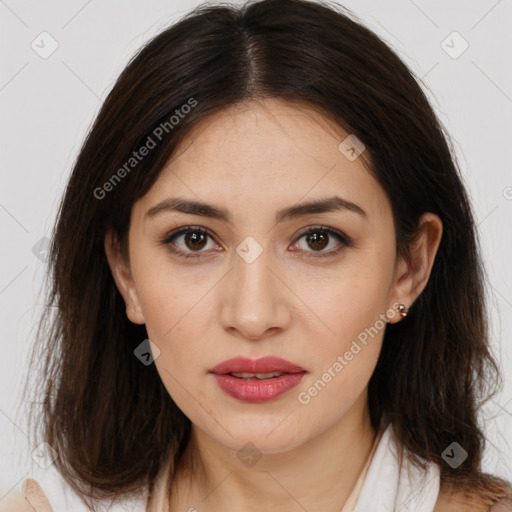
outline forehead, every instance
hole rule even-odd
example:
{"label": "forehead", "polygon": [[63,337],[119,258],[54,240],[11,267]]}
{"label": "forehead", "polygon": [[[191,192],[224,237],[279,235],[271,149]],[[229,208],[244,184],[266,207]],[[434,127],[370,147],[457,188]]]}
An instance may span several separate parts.
{"label": "forehead", "polygon": [[234,211],[237,207],[247,211],[248,206],[277,210],[286,205],[338,195],[362,205],[369,215],[382,215],[389,212],[390,204],[381,186],[367,170],[363,161],[364,153],[358,158],[348,158],[346,151],[340,150],[340,144],[350,135],[334,122],[306,105],[275,99],[264,99],[235,105],[204,119],[189,132],[165,167],[149,192],[142,198],[140,206],[146,211],[153,205],[169,197],[180,197],[225,205]]}

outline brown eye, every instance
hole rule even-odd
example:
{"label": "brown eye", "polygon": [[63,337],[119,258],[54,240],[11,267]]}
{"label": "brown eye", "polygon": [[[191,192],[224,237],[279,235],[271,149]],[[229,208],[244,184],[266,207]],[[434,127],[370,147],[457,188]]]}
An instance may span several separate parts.
{"label": "brown eye", "polygon": [[306,240],[309,245],[315,250],[322,250],[328,245],[329,239],[329,235],[323,233],[315,232],[306,236]]}
{"label": "brown eye", "polygon": [[[323,226],[309,229],[301,235],[295,245],[303,252],[305,257],[312,257],[335,256],[345,247],[351,246],[351,239],[347,236],[329,227]],[[303,239],[305,240],[305,247],[300,247],[299,241]],[[325,250],[329,245],[333,245],[332,250]],[[338,240],[338,243],[330,244],[333,239]]]}
{"label": "brown eye", "polygon": [[200,232],[194,231],[188,233],[184,235],[184,242],[187,247],[194,251],[201,250],[206,245],[207,237],[208,235]]}
{"label": "brown eye", "polygon": [[[186,258],[193,257],[199,257],[208,251],[204,250],[207,247],[209,238],[212,238],[208,231],[201,228],[186,226],[188,227],[181,228],[169,234],[162,242],[172,252],[178,255]],[[212,241],[212,247],[215,247],[215,243]]]}

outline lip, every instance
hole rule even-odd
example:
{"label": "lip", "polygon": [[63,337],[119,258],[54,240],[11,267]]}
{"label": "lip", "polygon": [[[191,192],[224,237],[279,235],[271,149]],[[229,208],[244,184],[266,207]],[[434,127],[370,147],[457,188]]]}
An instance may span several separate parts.
{"label": "lip", "polygon": [[[299,366],[280,358],[267,356],[255,360],[242,357],[233,358],[220,363],[210,371],[221,390],[230,396],[241,401],[253,403],[260,403],[272,400],[282,395],[299,384],[307,371]],[[284,374],[282,376],[268,379],[244,379],[235,377],[229,374],[233,372],[262,373],[279,372]]]}
{"label": "lip", "polygon": [[304,368],[278,357],[271,356],[267,356],[256,359],[251,359],[243,357],[237,357],[222,362],[209,371],[212,373],[221,375],[234,372],[261,373],[277,372],[288,373],[298,373],[307,371]]}

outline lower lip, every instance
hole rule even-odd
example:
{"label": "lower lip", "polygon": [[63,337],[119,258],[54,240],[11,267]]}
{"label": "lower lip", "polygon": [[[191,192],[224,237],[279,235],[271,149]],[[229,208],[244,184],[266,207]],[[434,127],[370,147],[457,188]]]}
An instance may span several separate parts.
{"label": "lower lip", "polygon": [[290,390],[299,384],[306,372],[285,374],[279,377],[268,379],[252,379],[248,380],[237,378],[227,374],[213,374],[218,385],[223,391],[232,397],[245,402],[258,403],[265,402],[274,399]]}

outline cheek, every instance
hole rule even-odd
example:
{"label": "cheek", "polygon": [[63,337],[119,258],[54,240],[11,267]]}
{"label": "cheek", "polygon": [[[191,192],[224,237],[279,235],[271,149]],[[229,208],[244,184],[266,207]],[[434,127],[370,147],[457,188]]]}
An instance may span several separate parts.
{"label": "cheek", "polygon": [[207,346],[205,322],[197,294],[176,293],[172,291],[174,287],[165,287],[153,288],[151,294],[145,297],[143,305],[147,331],[149,339],[156,344],[160,352],[154,363],[164,386],[171,397],[181,410],[192,420],[200,421],[202,409],[195,405],[208,403],[204,395],[204,391],[198,384],[198,368],[201,372],[205,367],[205,344]]}
{"label": "cheek", "polygon": [[308,387],[306,401],[322,393],[324,400],[333,400],[349,404],[361,393],[371,376],[377,362],[387,324],[385,315],[389,308],[388,299],[388,265],[376,257],[377,253],[368,253],[352,260],[332,278],[322,283],[321,292],[314,295],[308,304],[314,312],[318,311],[323,322],[316,336],[314,369],[301,391],[314,383],[314,389]]}
{"label": "cheek", "polygon": [[[185,272],[176,265],[172,263],[163,250],[153,248],[135,254],[133,260],[133,275],[137,288],[137,294],[144,318],[148,334],[164,345],[171,343],[176,337],[176,333],[193,326],[201,310],[201,298],[204,293],[204,282],[191,272]],[[192,340],[197,339],[196,335]]]}
{"label": "cheek", "polygon": [[319,374],[311,375],[298,392],[297,400],[300,405],[298,411],[309,425],[312,431],[321,431],[330,425],[334,425],[345,417],[350,416],[357,418],[360,407],[356,407],[356,403],[362,404],[367,400],[363,397],[377,361],[380,348],[380,340],[376,339],[367,346],[360,345],[353,353],[350,360],[344,354],[336,354]]}
{"label": "cheek", "polygon": [[201,354],[204,354],[204,345],[207,344],[206,336],[205,319],[196,295],[190,297],[182,294],[178,295],[170,293],[155,294],[144,299],[143,309],[146,322],[146,328],[149,337],[160,349],[163,361],[170,365],[180,367],[193,365],[196,369],[201,363]]}
{"label": "cheek", "polygon": [[164,369],[177,377],[180,382],[187,380],[190,373],[190,368],[197,368],[203,365],[205,338],[207,320],[201,299],[203,293],[198,285],[190,287],[177,285],[177,279],[169,280],[158,275],[158,279],[148,279],[139,297],[149,339],[157,346],[160,351],[159,357],[154,361],[165,383]]}
{"label": "cheek", "polygon": [[[364,391],[372,375],[378,360],[387,323],[374,312],[374,308],[358,309],[357,304],[351,303],[346,306],[345,314],[339,314],[335,324],[336,334],[327,338],[323,336],[323,343],[316,352],[316,359],[313,370],[304,381],[297,395],[298,401],[316,422],[335,422],[347,413]],[[323,416],[322,420],[317,419]]]}
{"label": "cheek", "polygon": [[320,339],[327,340],[326,353],[331,352],[328,347],[333,347],[339,350],[345,349],[353,339],[370,329],[376,325],[379,331],[385,327],[381,320],[389,309],[388,296],[391,271],[386,264],[369,254],[367,256],[358,254],[351,262],[322,282],[318,292],[309,296],[308,304],[314,312],[318,311],[321,318],[328,329],[324,329],[324,335]]}

